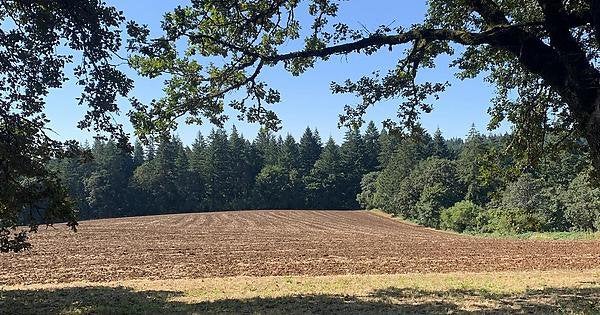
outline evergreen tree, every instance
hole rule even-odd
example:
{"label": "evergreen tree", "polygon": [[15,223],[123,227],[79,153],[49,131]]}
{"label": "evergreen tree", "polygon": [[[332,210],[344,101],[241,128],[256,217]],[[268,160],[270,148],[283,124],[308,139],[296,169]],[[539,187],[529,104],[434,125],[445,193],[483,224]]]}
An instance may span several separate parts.
{"label": "evergreen tree", "polygon": [[186,151],[181,142],[178,138],[174,137],[169,139],[163,139],[159,144],[154,159],[147,161],[135,170],[132,187],[144,196],[143,201],[139,203],[138,214],[147,214],[172,213],[192,210],[195,203],[192,194],[191,181],[192,177],[189,168],[189,162]]}
{"label": "evergreen tree", "polygon": [[88,219],[94,217],[90,212],[86,189],[84,182],[84,179],[89,178],[93,169],[93,162],[77,157],[69,157],[51,161],[48,166],[51,171],[55,172],[68,192],[69,196],[73,199],[76,205],[77,215],[77,219]]}
{"label": "evergreen tree", "polygon": [[375,201],[375,195],[377,192],[377,179],[379,175],[379,172],[371,172],[363,176],[361,180],[361,188],[360,192],[357,196],[356,200],[362,208],[368,210],[377,208],[379,205]]}
{"label": "evergreen tree", "polygon": [[375,171],[379,168],[379,163],[378,158],[380,154],[380,140],[379,142],[380,135],[374,123],[370,121],[365,131],[363,139],[365,152],[364,160],[365,170],[366,173]]}
{"label": "evergreen tree", "polygon": [[433,156],[444,159],[451,159],[451,155],[445,140],[443,137],[441,132],[439,128],[438,128],[434,134],[434,136],[432,142],[432,147],[433,145],[432,152]]}
{"label": "evergreen tree", "polygon": [[248,159],[248,154],[249,148],[246,141],[238,132],[235,126],[233,126],[229,139],[229,154],[230,152],[229,163],[230,167],[229,174],[229,180],[227,183],[229,186],[228,205],[227,210],[233,210],[247,208],[248,201],[253,188],[254,179]]}
{"label": "evergreen tree", "polygon": [[344,184],[344,179],[342,175],[342,169],[340,149],[332,138],[329,138],[319,158],[315,163],[314,167],[306,178],[307,200],[307,207],[317,209],[336,209],[344,205],[340,203],[340,198]]}
{"label": "evergreen tree", "polygon": [[458,158],[460,154],[460,153],[463,149],[464,143],[463,139],[459,138],[450,138],[452,139],[447,139],[446,142],[447,147],[450,154],[450,158],[453,160],[459,159]]}
{"label": "evergreen tree", "polygon": [[258,133],[254,141],[254,146],[258,151],[260,155],[262,165],[276,165],[279,159],[278,154],[278,148],[277,141],[270,131],[264,128],[261,128]]}
{"label": "evergreen tree", "polygon": [[144,151],[142,145],[137,139],[134,144],[133,159],[133,167],[134,169],[138,167],[143,164],[145,159],[144,155]]}
{"label": "evergreen tree", "polygon": [[281,147],[281,151],[278,164],[284,168],[284,169],[289,171],[294,170],[298,170],[300,166],[300,156],[299,149],[298,145],[293,137],[288,133]]}
{"label": "evergreen tree", "polygon": [[207,154],[208,150],[206,142],[202,134],[199,131],[189,154],[190,184],[190,188],[195,205],[193,211],[207,210],[206,195],[207,171]]}
{"label": "evergreen tree", "polygon": [[345,185],[341,191],[341,195],[338,197],[341,207],[347,209],[354,209],[358,208],[356,197],[360,191],[360,182],[363,175],[367,172],[366,161],[366,150],[362,137],[358,128],[354,128],[347,131],[340,149],[341,165],[341,172],[340,176],[344,178]]}
{"label": "evergreen tree", "polygon": [[216,130],[212,130],[209,136],[209,144],[207,152],[206,165],[206,173],[207,179],[206,184],[207,204],[210,211],[229,209],[232,193],[232,186],[236,184],[232,178],[231,174],[232,163],[231,159],[234,158],[231,153],[228,138],[226,132],[221,128]]}
{"label": "evergreen tree", "polygon": [[[157,150],[155,159],[153,160],[158,174],[157,182],[159,186],[155,188],[158,190],[154,202],[155,206],[167,213],[172,213],[177,212],[180,208],[180,196],[179,181],[180,171],[178,167],[182,166],[184,158],[178,156],[179,146],[181,144],[178,139],[166,139],[160,142]],[[180,161],[176,161],[179,157]]]}
{"label": "evergreen tree", "polygon": [[123,151],[116,143],[111,141],[105,142],[96,139],[91,151],[94,159],[93,170],[88,177],[83,180],[85,188],[87,201],[90,208],[90,212],[89,217],[112,217],[124,215],[129,211],[129,193],[128,189],[129,179],[133,171],[133,159],[128,153]]}
{"label": "evergreen tree", "polygon": [[187,212],[200,210],[200,205],[202,188],[200,183],[196,181],[197,179],[191,169],[189,159],[190,151],[184,146],[180,139],[174,137],[173,141],[175,146],[175,168],[177,193],[179,200],[177,203],[179,211]]}
{"label": "evergreen tree", "polygon": [[206,163],[207,145],[205,139],[201,133],[199,131],[193,143],[190,155],[190,168],[196,176],[203,177],[206,170]]}
{"label": "evergreen tree", "polygon": [[404,218],[411,218],[414,212],[413,207],[418,200],[418,193],[415,189],[415,185],[411,181],[411,173],[417,166],[421,160],[425,159],[423,152],[418,143],[411,139],[405,139],[397,148],[394,154],[390,159],[385,168],[381,171],[376,183],[377,188],[373,198],[375,204],[381,205],[382,210],[399,215]]}
{"label": "evergreen tree", "polygon": [[414,206],[414,212],[412,219],[421,224],[431,227],[438,228],[440,221],[440,217],[442,210],[450,207],[463,198],[463,191],[454,162],[448,160],[435,157],[431,157],[426,160],[422,161],[416,169],[411,174],[411,182],[419,195],[418,201]]}
{"label": "evergreen tree", "polygon": [[[258,175],[264,167],[262,155],[256,146],[254,142],[247,141],[246,145],[248,149],[247,155],[248,165],[248,170],[250,178],[252,178],[254,186],[256,183],[256,179]],[[252,195],[248,196],[247,203],[247,208],[260,208],[264,205],[256,193],[256,189],[254,187]]]}
{"label": "evergreen tree", "polygon": [[392,133],[388,133],[384,128],[380,134],[379,140],[380,148],[380,152],[378,158],[379,164],[381,168],[386,167],[389,162],[394,154],[397,148],[400,143],[400,139],[397,135]]}
{"label": "evergreen tree", "polygon": [[299,153],[300,175],[303,176],[307,175],[314,166],[315,162],[318,160],[322,150],[322,146],[321,139],[317,130],[313,133],[310,128],[307,127],[305,131],[300,140],[299,149]]}
{"label": "evergreen tree", "polygon": [[155,158],[156,150],[155,144],[154,140],[150,140],[150,142],[148,143],[146,155],[146,160],[149,161]]}
{"label": "evergreen tree", "polygon": [[485,183],[480,176],[485,155],[487,150],[484,136],[480,135],[473,124],[470,129],[462,150],[459,156],[459,162],[458,166],[461,179],[466,185],[467,189],[465,199],[474,203],[482,206],[489,202],[491,189]]}

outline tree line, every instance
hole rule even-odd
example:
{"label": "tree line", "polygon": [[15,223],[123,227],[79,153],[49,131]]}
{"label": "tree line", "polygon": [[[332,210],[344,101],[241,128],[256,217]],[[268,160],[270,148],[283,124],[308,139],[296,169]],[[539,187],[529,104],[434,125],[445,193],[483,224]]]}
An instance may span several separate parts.
{"label": "tree line", "polygon": [[324,144],[318,132],[307,127],[299,142],[290,135],[277,137],[266,129],[261,129],[253,141],[246,139],[234,127],[229,134],[223,129],[214,130],[206,137],[199,133],[191,147],[186,147],[177,136],[144,146],[139,142],[135,142],[132,154],[125,152],[115,142],[97,140],[89,147],[94,159],[72,157],[52,160],[50,166],[67,188],[71,197],[77,205],[79,218],[83,219],[188,212],[249,209],[355,209],[359,207],[356,197],[360,190],[360,182],[363,175],[377,170],[380,143],[387,133],[380,133],[374,123],[370,123],[363,133],[356,129],[347,131],[340,146],[330,137]]}
{"label": "tree line", "polygon": [[[439,130],[431,137],[426,133],[422,133],[417,140],[409,139],[398,142],[390,160],[381,160],[381,170],[365,175],[361,183],[361,192],[357,198],[364,208],[378,208],[400,217],[429,227],[453,230],[463,232],[511,234],[538,231],[596,231],[600,229],[600,189],[592,183],[591,171],[586,142],[575,140],[560,148],[548,148],[547,157],[536,163],[522,164],[523,157],[517,157],[509,151],[514,139],[511,135],[482,135],[472,128],[464,141],[459,139],[445,140]],[[549,138],[565,137],[557,134],[548,134],[548,142],[556,143]]]}
{"label": "tree line", "polygon": [[253,141],[246,139],[234,127],[229,134],[223,129],[215,129],[206,137],[199,133],[191,147],[186,147],[177,136],[144,146],[135,141],[133,154],[126,153],[114,142],[97,140],[91,145],[92,161],[72,157],[54,160],[49,167],[57,173],[78,206],[80,219],[188,212],[251,209],[378,209],[426,226],[466,232],[486,232],[515,233],[534,231],[598,230],[600,226],[600,190],[591,184],[586,141],[575,141],[572,145],[555,151],[539,163],[523,168],[516,157],[509,152],[511,135],[481,135],[473,126],[465,139],[445,139],[438,129],[432,136],[421,128],[411,137],[401,138],[384,130],[379,131],[372,121],[362,133],[357,129],[348,129],[340,146],[331,137],[323,144],[318,131],[307,128],[298,143],[291,135],[277,137],[266,129],[261,129]]}

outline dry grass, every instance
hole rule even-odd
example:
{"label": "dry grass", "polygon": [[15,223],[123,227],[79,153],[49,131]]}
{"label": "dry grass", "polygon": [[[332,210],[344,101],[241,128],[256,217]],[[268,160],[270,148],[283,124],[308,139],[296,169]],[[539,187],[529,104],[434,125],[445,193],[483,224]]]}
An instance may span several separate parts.
{"label": "dry grass", "polygon": [[48,314],[117,313],[328,313],[434,312],[438,313],[482,311],[496,313],[514,312],[553,313],[600,313],[600,270],[581,271],[551,271],[472,273],[380,275],[261,277],[238,277],[166,280],[131,280],[102,283],[85,282],[6,286],[0,291],[0,313],[43,313]]}

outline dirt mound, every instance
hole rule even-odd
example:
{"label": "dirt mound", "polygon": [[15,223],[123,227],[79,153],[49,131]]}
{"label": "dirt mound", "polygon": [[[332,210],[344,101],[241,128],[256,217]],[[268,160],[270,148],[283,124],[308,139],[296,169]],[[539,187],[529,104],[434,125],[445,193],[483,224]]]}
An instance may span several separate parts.
{"label": "dirt mound", "polygon": [[415,226],[362,211],[244,211],[142,217],[86,221],[81,223],[79,232],[71,233],[65,228],[43,229],[31,238],[35,246],[30,252],[4,255],[0,261],[0,284],[20,284],[54,282],[91,281],[108,281],[140,278],[151,279],[193,278],[237,276],[368,274],[427,272],[532,270],[600,268],[600,241],[530,241],[485,239],[456,235]]}

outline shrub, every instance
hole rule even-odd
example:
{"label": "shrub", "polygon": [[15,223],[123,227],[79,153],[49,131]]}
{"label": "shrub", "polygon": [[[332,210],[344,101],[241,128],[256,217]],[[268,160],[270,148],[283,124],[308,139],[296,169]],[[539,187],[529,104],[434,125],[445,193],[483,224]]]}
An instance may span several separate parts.
{"label": "shrub", "polygon": [[517,180],[509,184],[503,194],[500,206],[493,208],[497,209],[491,213],[491,223],[495,226],[496,232],[521,233],[521,232],[534,231],[538,232],[555,230],[564,228],[560,223],[564,221],[562,208],[551,198],[552,191],[547,189],[543,180],[537,178],[531,174],[525,173],[520,176]]}
{"label": "shrub", "polygon": [[376,189],[376,182],[380,172],[372,172],[363,176],[361,183],[361,191],[357,195],[356,199],[361,207],[368,210],[377,208],[378,206],[375,199]]}
{"label": "shrub", "polygon": [[478,230],[479,221],[478,218],[483,212],[484,209],[470,201],[460,201],[453,206],[442,211],[441,216],[440,227],[444,229],[458,231],[456,232],[474,231]]}
{"label": "shrub", "polygon": [[501,207],[491,209],[485,212],[484,219],[487,225],[483,228],[483,232],[494,232],[504,234],[515,234],[528,232],[541,231],[547,223],[546,219],[541,213],[532,213],[520,208],[513,208]]}
{"label": "shrub", "polygon": [[596,231],[600,229],[600,189],[592,187],[589,183],[589,175],[585,172],[580,174],[572,181],[564,195],[566,205],[565,216],[566,220],[571,224],[573,229],[587,231]]}

